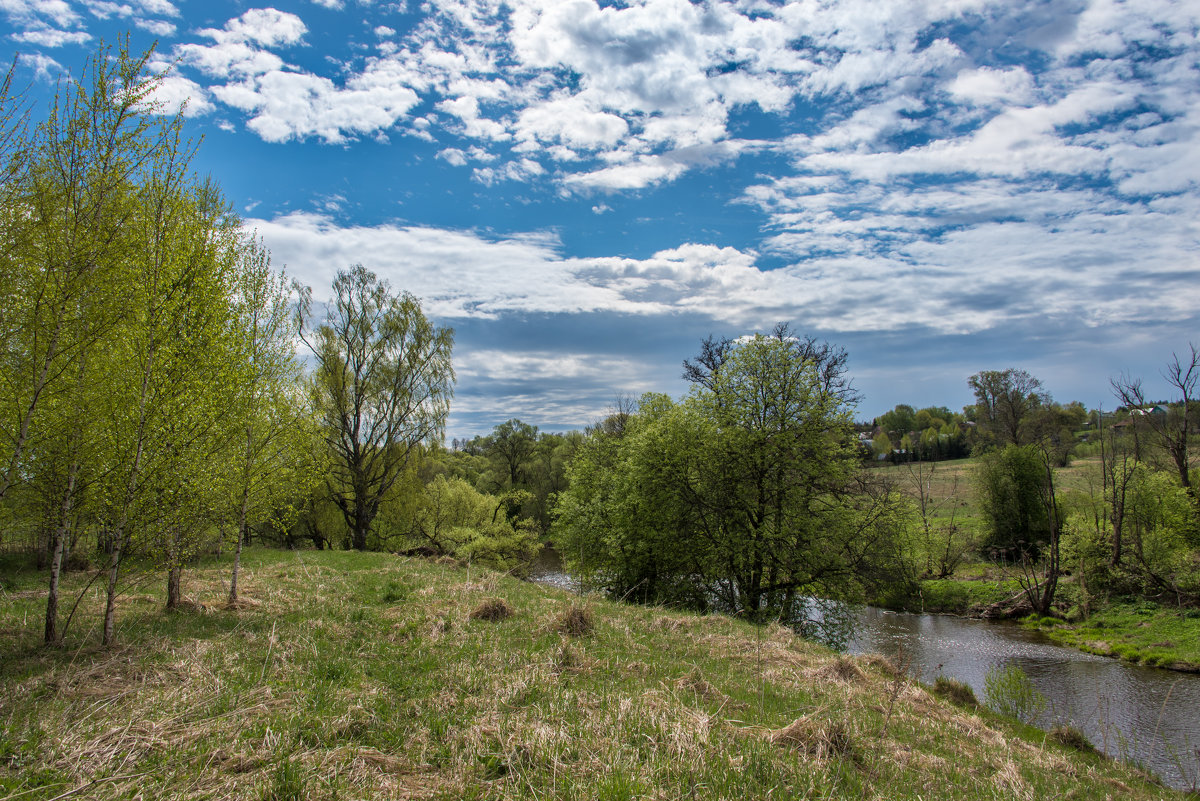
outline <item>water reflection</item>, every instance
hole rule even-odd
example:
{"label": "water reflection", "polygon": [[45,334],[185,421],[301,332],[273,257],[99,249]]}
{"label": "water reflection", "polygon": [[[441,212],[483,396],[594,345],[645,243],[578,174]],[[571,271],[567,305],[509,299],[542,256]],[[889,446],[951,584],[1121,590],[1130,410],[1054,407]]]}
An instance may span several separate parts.
{"label": "water reflection", "polygon": [[1200,676],[1137,666],[1055,645],[1042,634],[1016,625],[935,615],[913,615],[866,608],[859,612],[859,624],[848,646],[851,653],[879,653],[902,660],[921,681],[931,682],[940,674],[968,683],[981,700],[985,698],[985,678],[990,670],[1016,664],[1047,699],[1047,706],[1036,723],[1044,729],[1063,722],[1079,727],[1095,745],[1109,755],[1143,764],[1176,788],[1190,788],[1200,781]]}

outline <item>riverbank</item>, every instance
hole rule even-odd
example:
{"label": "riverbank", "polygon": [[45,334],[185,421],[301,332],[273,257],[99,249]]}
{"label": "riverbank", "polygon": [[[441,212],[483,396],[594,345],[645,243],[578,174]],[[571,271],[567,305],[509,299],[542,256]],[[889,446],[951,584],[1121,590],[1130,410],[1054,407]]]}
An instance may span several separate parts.
{"label": "riverbank", "polygon": [[[0,797],[55,798],[143,797],[616,799],[814,796],[840,798],[995,797],[1178,798],[1134,768],[1075,748],[985,709],[955,707],[904,677],[885,658],[840,656],[776,627],[759,629],[734,620],[615,604],[474,569],[377,554],[252,551],[246,554],[239,609],[222,608],[227,565],[215,564],[186,574],[187,611],[165,614],[157,591],[144,585],[121,598],[117,648],[100,651],[81,626],[62,650],[38,646],[41,593],[36,574],[5,580],[0,629]],[[94,590],[85,595],[79,615],[90,621],[101,598]],[[64,579],[68,593],[81,589],[88,577],[72,573]]]}
{"label": "riverbank", "polygon": [[873,605],[897,611],[954,615],[973,618],[1020,620],[1025,625],[1040,630],[1055,642],[1090,653],[1122,659],[1133,663],[1186,672],[1200,673],[1200,610],[1165,608],[1154,602],[1119,602],[1093,606],[1086,619],[1069,619],[1079,616],[1078,605],[1072,603],[1073,587],[1069,577],[1062,578],[1058,595],[1067,602],[1065,610],[1069,617],[1039,616],[1032,613],[1016,580],[981,574],[974,576],[920,581],[915,592],[901,596],[886,596],[872,600]]}
{"label": "riverbank", "polygon": [[1085,620],[1077,622],[1031,616],[1024,621],[1026,625],[1038,628],[1054,641],[1091,653],[1118,658],[1140,664],[1200,674],[1200,609],[1165,609],[1152,602],[1114,604],[1094,612]]}

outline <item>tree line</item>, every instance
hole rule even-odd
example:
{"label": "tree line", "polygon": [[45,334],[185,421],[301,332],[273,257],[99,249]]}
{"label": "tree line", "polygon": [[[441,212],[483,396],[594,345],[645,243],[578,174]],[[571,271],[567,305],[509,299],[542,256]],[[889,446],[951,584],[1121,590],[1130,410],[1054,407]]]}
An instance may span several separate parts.
{"label": "tree line", "polygon": [[[910,468],[913,487],[902,486],[865,461],[844,350],[779,327],[739,340],[709,338],[682,370],[692,389],[680,400],[657,393],[620,401],[612,414],[583,432],[549,433],[513,417],[482,436],[443,443],[454,388],[454,332],[427,319],[418,301],[359,265],[338,271],[326,303],[273,267],[263,243],[246,231],[214,183],[192,172],[196,144],[184,138],[182,117],[162,113],[152,98],[162,76],[146,74],[148,57],[121,48],[101,51],[34,125],[10,74],[0,88],[0,206],[5,232],[0,248],[0,546],[26,545],[47,573],[46,643],[61,641],[87,588],[60,610],[61,571],[88,567],[104,592],[102,641],[113,641],[116,601],[130,569],[165,577],[168,608],[183,601],[183,570],[197,555],[232,551],[228,604],[239,605],[240,550],[250,541],[432,555],[518,571],[551,539],[580,578],[619,597],[784,620],[800,628],[837,628],[837,616],[815,599],[861,601],[925,575],[948,575],[972,551],[1017,566],[1034,609],[1050,610],[1060,576],[1073,571],[1093,590],[1171,593],[1181,603],[1200,600],[1198,508],[1189,448],[1196,421],[1197,352],[1169,364],[1166,376],[1183,400],[1149,408],[1137,379],[1113,380],[1122,415],[1090,417],[1080,404],[1056,405],[1036,378],[1018,369],[979,372],[968,380],[976,402],[961,413],[900,405],[875,421],[877,443],[897,434],[903,452],[933,460],[971,451],[981,458],[975,487],[987,528],[980,542],[935,510],[925,487],[932,468]],[[1063,492],[1055,472],[1083,447],[1092,449],[1102,465],[1094,493]],[[1088,444],[1077,441],[1080,426],[1095,420]]]}
{"label": "tree line", "polygon": [[[232,551],[228,604],[238,605],[241,547],[252,539],[365,549],[418,550],[509,568],[528,560],[540,545],[551,496],[561,485],[567,438],[548,439],[515,420],[460,453],[440,447],[453,390],[453,332],[430,323],[414,296],[396,292],[362,265],[338,272],[327,304],[274,268],[262,242],[245,230],[216,185],[190,168],[197,145],[184,137],[182,116],[163,113],[153,98],[163,76],[147,73],[150,52],[137,55],[124,46],[98,51],[81,77],[67,80],[37,123],[10,73],[0,87],[0,212],[4,219],[0,262],[0,547],[32,553],[48,577],[44,641],[60,642],[92,586],[103,587],[102,642],[113,642],[118,595],[129,585],[130,572],[165,577],[168,609],[183,603],[183,571],[198,555]],[[64,605],[60,596],[62,571],[73,568],[93,570],[92,582]],[[308,345],[309,370],[297,354],[297,344]]]}

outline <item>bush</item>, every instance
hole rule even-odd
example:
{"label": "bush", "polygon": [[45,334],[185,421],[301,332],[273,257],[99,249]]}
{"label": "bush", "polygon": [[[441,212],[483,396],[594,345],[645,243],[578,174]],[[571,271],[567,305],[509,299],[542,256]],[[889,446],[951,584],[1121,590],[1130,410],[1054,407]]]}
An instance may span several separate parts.
{"label": "bush", "polygon": [[1003,668],[997,667],[990,669],[985,678],[985,693],[989,706],[1001,714],[1015,718],[1026,723],[1032,723],[1046,708],[1046,699],[1036,688],[1023,670],[1018,665],[1009,665]]}

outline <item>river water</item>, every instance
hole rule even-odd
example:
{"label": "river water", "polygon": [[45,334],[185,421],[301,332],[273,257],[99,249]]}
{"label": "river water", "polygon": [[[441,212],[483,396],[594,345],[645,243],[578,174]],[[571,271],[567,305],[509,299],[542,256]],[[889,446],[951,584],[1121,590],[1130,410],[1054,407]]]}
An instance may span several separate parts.
{"label": "river water", "polygon": [[[1045,709],[1033,723],[1046,729],[1063,722],[1081,729],[1096,747],[1112,757],[1139,763],[1179,790],[1200,787],[1200,675],[1144,667],[1059,646],[1040,633],[1012,623],[977,620],[943,615],[897,613],[870,607],[856,609],[855,632],[847,648],[851,654],[879,653],[905,666],[910,674],[929,684],[940,674],[969,684],[982,702],[986,699],[985,680],[990,670],[1019,666],[1046,700]],[[557,554],[546,549],[534,567],[532,579],[577,592],[579,584],[564,572]]]}

